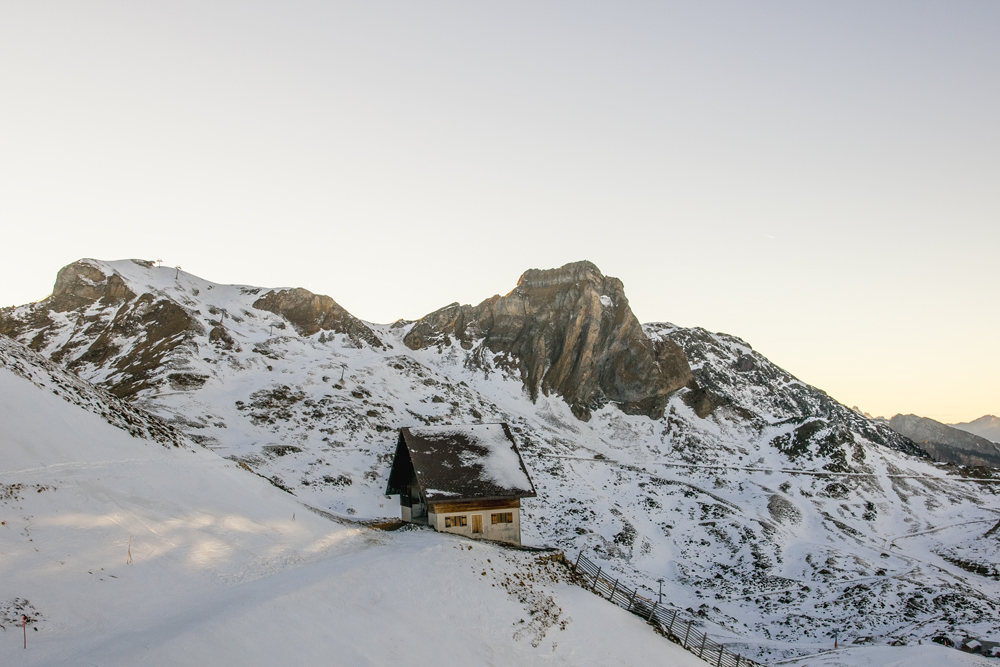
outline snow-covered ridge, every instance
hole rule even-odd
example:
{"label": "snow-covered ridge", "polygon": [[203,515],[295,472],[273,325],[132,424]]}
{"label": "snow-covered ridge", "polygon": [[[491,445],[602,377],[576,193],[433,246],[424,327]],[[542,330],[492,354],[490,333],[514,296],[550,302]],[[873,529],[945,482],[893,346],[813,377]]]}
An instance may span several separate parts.
{"label": "snow-covered ridge", "polygon": [[[218,453],[278,481],[305,502],[340,516],[375,519],[398,516],[397,500],[383,495],[398,428],[508,422],[539,495],[523,502],[523,541],[562,547],[572,556],[581,549],[632,586],[652,594],[662,576],[668,599],[720,637],[759,657],[813,650],[835,626],[848,633],[916,639],[941,631],[984,632],[996,627],[997,582],[979,566],[1000,560],[995,534],[985,537],[1000,509],[995,484],[963,481],[959,469],[932,465],[900,437],[784,372],[735,337],[657,323],[643,327],[651,343],[676,343],[688,359],[702,391],[682,387],[665,398],[662,418],[627,414],[612,404],[592,404],[590,421],[582,421],[560,395],[527,391],[515,357],[488,350],[472,326],[467,337],[413,349],[404,342],[417,325],[366,325],[383,345],[359,344],[347,334],[322,330],[306,336],[286,317],[252,307],[267,289],[213,284],[174,270],[118,262],[100,264],[104,276],[113,268],[136,297],[128,302],[100,296],[80,308],[61,311],[41,305],[3,311],[0,326],[88,380],[119,387],[139,349],[168,350],[145,370],[145,384],[131,381],[134,401]],[[183,312],[192,324],[173,337],[156,338],[162,314]],[[135,304],[144,292],[154,296],[140,313]],[[593,307],[604,307],[596,290]],[[102,358],[96,351],[119,349]]]}

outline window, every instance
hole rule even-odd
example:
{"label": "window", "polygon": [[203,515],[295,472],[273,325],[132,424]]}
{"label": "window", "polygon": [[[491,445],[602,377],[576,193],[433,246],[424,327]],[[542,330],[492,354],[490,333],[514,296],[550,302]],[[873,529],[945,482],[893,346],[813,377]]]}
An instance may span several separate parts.
{"label": "window", "polygon": [[492,524],[498,524],[513,523],[513,512],[507,512],[503,513],[492,513]]}
{"label": "window", "polygon": [[462,527],[467,525],[467,516],[461,515],[459,516],[453,516],[445,517],[445,528],[456,527]]}

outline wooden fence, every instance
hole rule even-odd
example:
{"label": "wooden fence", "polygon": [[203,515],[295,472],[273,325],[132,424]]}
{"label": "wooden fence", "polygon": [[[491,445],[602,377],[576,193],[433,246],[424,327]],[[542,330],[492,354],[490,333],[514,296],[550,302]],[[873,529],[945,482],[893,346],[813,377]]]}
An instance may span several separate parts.
{"label": "wooden fence", "polygon": [[581,551],[572,569],[582,579],[581,586],[643,618],[650,623],[657,623],[667,638],[693,653],[714,667],[765,667],[759,663],[731,652],[723,646],[713,641],[703,632],[694,627],[692,620],[681,619],[675,610],[670,610],[619,583],[617,579],[613,580],[602,575],[601,568],[583,556]]}

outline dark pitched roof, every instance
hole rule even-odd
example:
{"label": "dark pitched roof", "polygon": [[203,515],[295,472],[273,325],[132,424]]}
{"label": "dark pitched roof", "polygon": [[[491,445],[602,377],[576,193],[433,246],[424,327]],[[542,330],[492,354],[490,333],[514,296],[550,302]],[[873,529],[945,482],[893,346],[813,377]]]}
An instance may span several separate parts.
{"label": "dark pitched roof", "polygon": [[401,493],[411,480],[410,471],[414,473],[421,491],[428,502],[451,500],[516,498],[537,496],[535,490],[507,424],[479,424],[471,425],[402,428],[386,492],[390,494]]}

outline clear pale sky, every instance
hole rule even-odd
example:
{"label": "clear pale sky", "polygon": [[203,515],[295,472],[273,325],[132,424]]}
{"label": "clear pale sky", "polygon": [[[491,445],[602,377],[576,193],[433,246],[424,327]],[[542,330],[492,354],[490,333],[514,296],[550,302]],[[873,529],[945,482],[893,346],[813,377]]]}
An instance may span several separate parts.
{"label": "clear pale sky", "polygon": [[916,413],[953,423],[1000,411],[1000,317],[997,255],[1000,248],[1000,2],[621,3],[617,2],[47,2],[0,2],[0,219],[3,252],[0,304],[22,304],[48,295],[58,268],[81,257],[161,259],[216,282],[305,287],[331,296],[363,320],[414,319],[453,301],[475,303],[513,288],[521,272],[587,258],[623,281],[638,318],[733,333],[803,380],[874,414]]}

